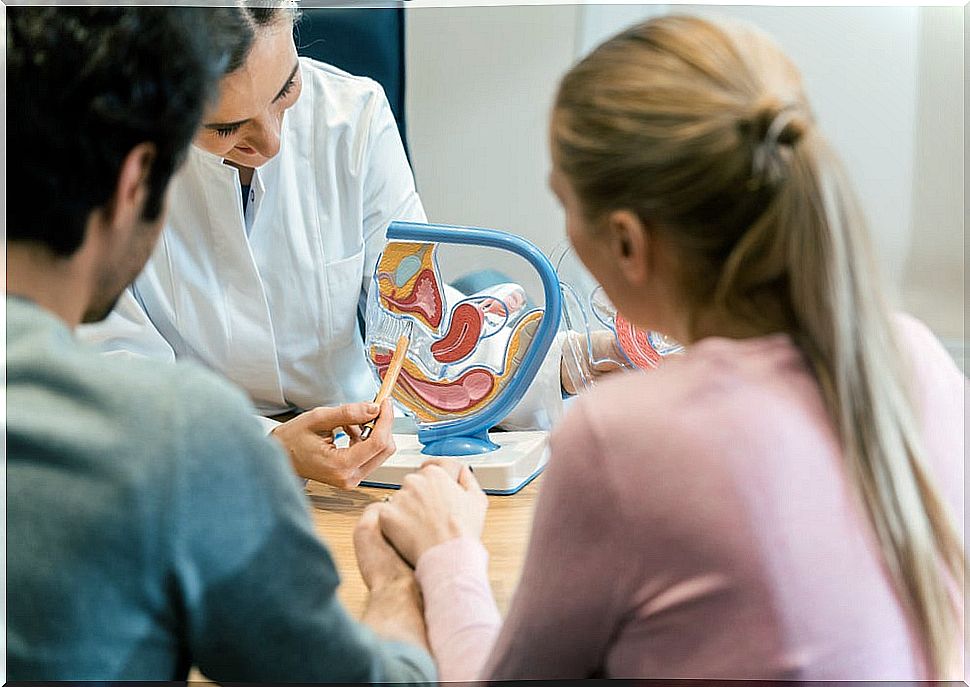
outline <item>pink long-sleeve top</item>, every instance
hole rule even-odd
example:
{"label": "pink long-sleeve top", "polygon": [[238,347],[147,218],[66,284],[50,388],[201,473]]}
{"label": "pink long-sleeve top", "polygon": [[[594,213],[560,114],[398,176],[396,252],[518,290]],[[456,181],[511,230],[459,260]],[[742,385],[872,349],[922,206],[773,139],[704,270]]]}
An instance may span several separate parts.
{"label": "pink long-sleeve top", "polygon": [[[582,677],[832,679],[920,679],[926,675],[923,654],[910,619],[894,589],[860,497],[853,488],[817,384],[800,352],[785,334],[747,340],[705,339],[657,371],[612,379],[578,400],[551,439],[552,456],[542,483],[524,569],[504,626],[496,609],[486,576],[487,554],[478,542],[458,538],[428,551],[418,562],[417,575],[424,594],[429,637],[442,680]],[[898,318],[901,345],[911,358],[913,387],[929,463],[962,533],[964,402],[968,382],[930,332],[913,318]]]}

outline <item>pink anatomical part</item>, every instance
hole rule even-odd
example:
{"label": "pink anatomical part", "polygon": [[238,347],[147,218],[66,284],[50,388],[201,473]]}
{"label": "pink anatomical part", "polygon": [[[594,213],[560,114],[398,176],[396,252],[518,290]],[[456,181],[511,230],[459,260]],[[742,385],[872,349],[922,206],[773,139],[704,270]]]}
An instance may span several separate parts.
{"label": "pink anatomical part", "polygon": [[387,295],[382,294],[387,300],[392,305],[400,312],[407,313],[417,312],[422,314],[435,330],[440,324],[442,319],[442,302],[433,271],[426,269],[419,274],[414,287],[409,295],[401,299],[397,299],[397,290]]}
{"label": "pink anatomical part", "polygon": [[484,316],[481,309],[471,303],[466,302],[458,305],[452,312],[449,328],[444,337],[431,345],[431,352],[436,360],[443,363],[454,363],[468,356],[475,348],[479,340],[484,322]]}
{"label": "pink anatomical part", "polygon": [[[397,383],[429,407],[447,413],[459,413],[474,406],[491,392],[495,382],[495,376],[488,370],[481,368],[474,368],[467,371],[455,380],[448,382],[436,382],[418,378],[414,373],[418,371],[406,360]],[[381,376],[385,373],[390,361],[390,353],[376,354],[372,358]]]}
{"label": "pink anatomical part", "polygon": [[403,376],[406,384],[410,386],[415,394],[430,406],[446,412],[461,412],[475,405],[490,392],[494,383],[494,376],[489,372],[480,368],[469,370],[451,383],[429,382],[416,379],[405,372]]}
{"label": "pink anatomical part", "polygon": [[615,328],[618,341],[623,352],[636,367],[643,369],[657,368],[660,364],[661,357],[650,343],[647,332],[637,328],[620,314],[616,312],[615,319]]}
{"label": "pink anatomical part", "polygon": [[502,316],[507,314],[510,318],[517,313],[525,306],[526,300],[525,292],[518,284],[506,283],[481,291],[477,295],[483,295],[482,305],[486,313]]}

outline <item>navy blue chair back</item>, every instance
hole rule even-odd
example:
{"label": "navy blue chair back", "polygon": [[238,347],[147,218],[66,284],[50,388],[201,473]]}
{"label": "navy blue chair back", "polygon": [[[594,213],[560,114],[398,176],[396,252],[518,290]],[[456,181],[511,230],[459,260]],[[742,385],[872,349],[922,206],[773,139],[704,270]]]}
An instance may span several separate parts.
{"label": "navy blue chair back", "polygon": [[409,154],[406,134],[405,97],[404,8],[360,8],[330,7],[302,9],[302,16],[295,29],[296,44],[300,55],[307,56],[335,66],[352,74],[370,77],[383,86],[396,120],[405,150]]}

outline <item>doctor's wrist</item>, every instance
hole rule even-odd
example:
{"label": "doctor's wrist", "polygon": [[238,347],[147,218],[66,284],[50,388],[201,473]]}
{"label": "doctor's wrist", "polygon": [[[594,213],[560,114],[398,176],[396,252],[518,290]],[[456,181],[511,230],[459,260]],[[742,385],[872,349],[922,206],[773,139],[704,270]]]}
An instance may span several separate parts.
{"label": "doctor's wrist", "polygon": [[278,425],[270,430],[269,435],[272,439],[278,442],[286,455],[292,469],[297,476],[303,480],[318,479],[312,473],[312,465],[301,456],[300,443],[301,439],[300,432],[287,421]]}

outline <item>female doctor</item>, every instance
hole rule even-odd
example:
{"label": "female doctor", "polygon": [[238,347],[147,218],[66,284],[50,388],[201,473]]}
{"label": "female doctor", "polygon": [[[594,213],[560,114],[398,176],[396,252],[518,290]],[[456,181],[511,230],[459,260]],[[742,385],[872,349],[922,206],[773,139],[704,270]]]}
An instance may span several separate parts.
{"label": "female doctor", "polygon": [[[283,444],[299,475],[343,487],[353,487],[384,460],[359,465],[333,448],[330,415],[319,412],[303,413],[279,425],[270,417],[372,398],[377,388],[367,363],[357,318],[391,220],[426,221],[392,113],[381,86],[369,79],[353,76],[311,59],[298,57],[293,38],[294,8],[240,8],[240,19],[250,24],[255,36],[249,54],[237,56],[223,82],[218,105],[208,113],[184,165],[172,183],[167,224],[149,264],[106,321],[81,333],[107,350],[168,359],[191,358],[214,369],[247,391],[267,428]],[[529,392],[503,425],[509,428],[547,427],[561,414],[560,351],[552,350]]]}

